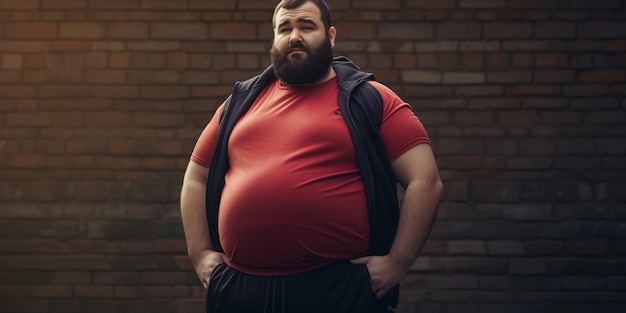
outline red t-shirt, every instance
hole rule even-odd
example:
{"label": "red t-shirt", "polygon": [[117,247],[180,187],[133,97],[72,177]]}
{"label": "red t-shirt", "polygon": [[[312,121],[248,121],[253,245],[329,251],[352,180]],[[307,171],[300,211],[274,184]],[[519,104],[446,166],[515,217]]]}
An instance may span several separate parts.
{"label": "red t-shirt", "polygon": [[[228,259],[228,265],[240,271],[255,275],[283,275],[308,271],[336,261],[363,256],[368,252],[369,225],[365,196],[361,177],[349,131],[339,109],[337,79],[333,78],[319,85],[303,87],[282,86],[277,80],[266,87],[249,110],[236,125],[228,143],[230,168],[226,174],[218,219],[220,240]],[[384,85],[370,81],[381,94],[385,103],[381,128],[381,133],[392,161],[415,145],[428,142],[428,137],[422,125],[409,106]],[[200,137],[190,160],[209,168],[216,140],[219,116],[224,107],[220,107]]]}

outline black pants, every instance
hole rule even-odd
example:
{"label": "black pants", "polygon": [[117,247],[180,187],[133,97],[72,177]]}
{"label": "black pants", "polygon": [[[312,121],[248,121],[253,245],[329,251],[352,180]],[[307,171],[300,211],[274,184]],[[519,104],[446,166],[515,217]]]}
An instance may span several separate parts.
{"label": "black pants", "polygon": [[224,264],[220,265],[213,271],[207,293],[206,304],[207,313],[361,313],[373,313],[392,312],[392,306],[379,301],[371,288],[369,273],[365,265],[354,265],[346,261],[336,263],[314,270],[299,274],[279,276],[257,276],[245,274],[235,270]]}

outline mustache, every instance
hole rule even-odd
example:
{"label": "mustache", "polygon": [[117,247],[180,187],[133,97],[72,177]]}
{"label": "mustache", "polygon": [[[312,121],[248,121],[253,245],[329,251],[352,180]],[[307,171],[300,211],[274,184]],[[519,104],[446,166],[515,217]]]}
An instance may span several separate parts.
{"label": "mustache", "polygon": [[309,49],[301,42],[296,42],[294,43],[289,43],[288,48],[288,52],[290,52],[294,50],[294,49],[298,49],[303,50],[307,52],[309,52]]}

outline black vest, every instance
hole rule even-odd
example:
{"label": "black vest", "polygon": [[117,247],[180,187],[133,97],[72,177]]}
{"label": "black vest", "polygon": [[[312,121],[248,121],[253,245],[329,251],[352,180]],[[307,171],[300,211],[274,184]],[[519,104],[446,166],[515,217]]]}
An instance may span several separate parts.
{"label": "black vest", "polygon": [[[388,253],[394,240],[398,224],[399,208],[396,190],[396,182],[384,143],[379,133],[383,112],[383,102],[380,93],[366,81],[376,79],[372,74],[363,72],[346,57],[336,57],[331,64],[337,75],[339,87],[338,100],[341,112],[345,120],[351,136],[363,181],[367,204],[370,230],[369,255],[384,255]],[[259,75],[245,81],[235,83],[233,91],[226,103],[219,124],[218,137],[208,176],[206,198],[206,209],[211,241],[217,251],[223,251],[218,234],[218,213],[225,175],[229,167],[228,152],[228,140],[239,118],[248,110],[262,90],[276,77],[271,66]],[[395,306],[398,300],[398,290],[397,286],[385,296],[386,302]]]}

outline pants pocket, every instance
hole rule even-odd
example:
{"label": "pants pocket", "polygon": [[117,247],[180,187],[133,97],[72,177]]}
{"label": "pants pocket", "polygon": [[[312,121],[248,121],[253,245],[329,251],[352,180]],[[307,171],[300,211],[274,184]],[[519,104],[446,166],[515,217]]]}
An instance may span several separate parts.
{"label": "pants pocket", "polygon": [[215,288],[210,288],[217,283],[216,280],[219,281],[219,279],[224,269],[227,266],[226,263],[220,263],[222,264],[218,264],[214,269],[213,267],[213,272],[211,272],[211,276],[209,278],[209,290],[213,289]]}

